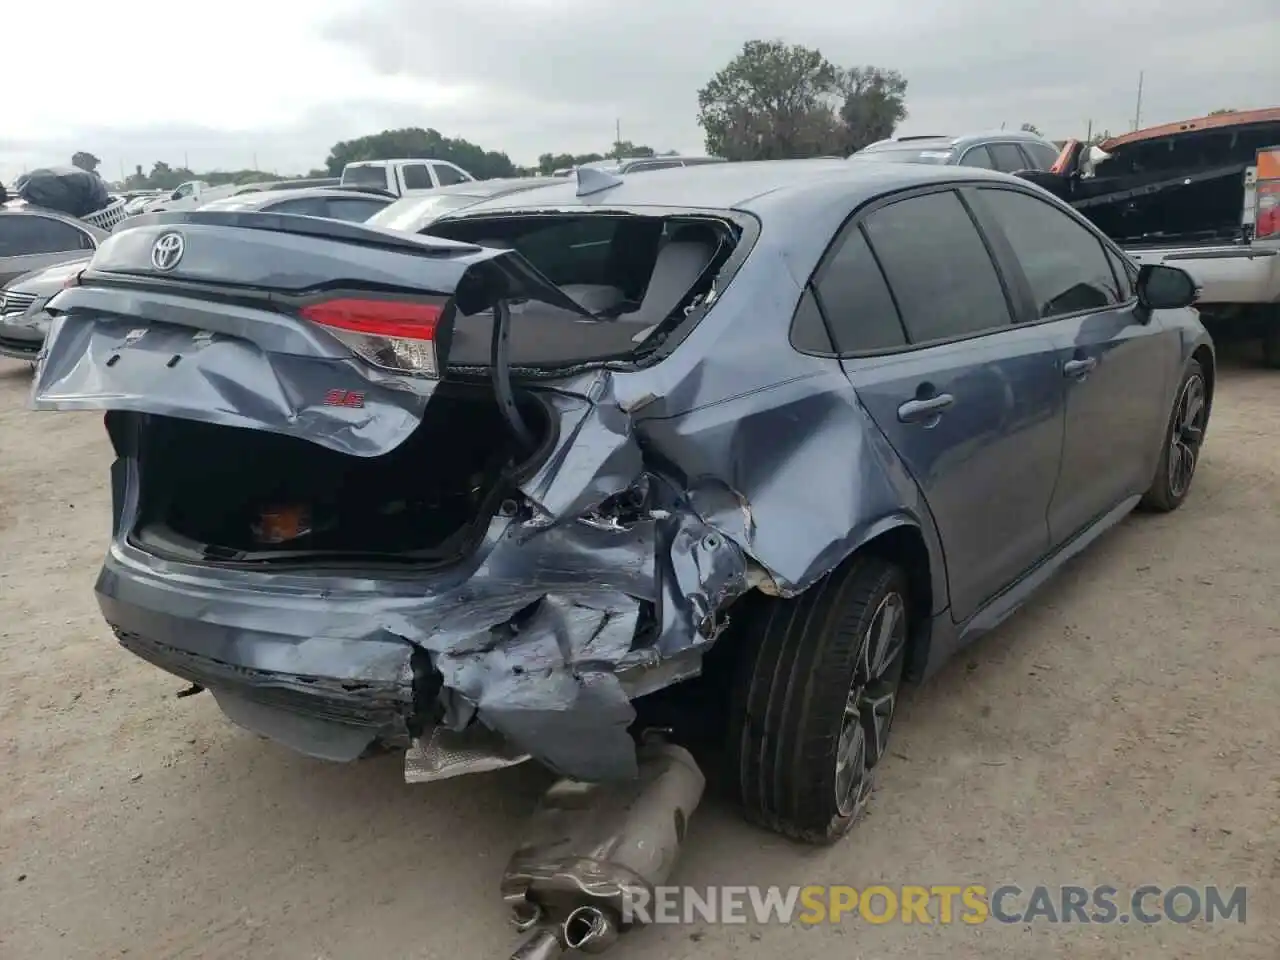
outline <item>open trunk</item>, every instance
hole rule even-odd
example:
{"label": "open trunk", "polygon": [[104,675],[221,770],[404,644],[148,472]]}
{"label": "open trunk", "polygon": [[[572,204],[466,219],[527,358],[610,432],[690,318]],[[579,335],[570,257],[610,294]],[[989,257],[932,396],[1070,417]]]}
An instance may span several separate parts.
{"label": "open trunk", "polygon": [[522,478],[537,466],[553,442],[553,422],[543,405],[530,397],[520,402],[522,417],[538,440],[533,450],[520,449],[495,400],[483,391],[441,390],[419,426],[401,445],[377,457],[355,457],[290,436],[166,417],[147,417],[142,421],[139,446],[140,510],[131,539],[151,553],[191,562],[238,564],[359,561],[431,564],[451,562],[466,554]]}

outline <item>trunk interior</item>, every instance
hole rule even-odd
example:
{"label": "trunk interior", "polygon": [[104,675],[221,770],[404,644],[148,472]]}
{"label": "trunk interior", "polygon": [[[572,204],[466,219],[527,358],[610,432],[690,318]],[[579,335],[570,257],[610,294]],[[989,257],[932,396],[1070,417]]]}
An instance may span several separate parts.
{"label": "trunk interior", "polygon": [[519,407],[540,441],[533,454],[522,453],[488,390],[443,396],[443,389],[431,400],[422,424],[402,445],[382,457],[362,458],[342,454],[300,439],[258,431],[162,417],[147,417],[140,442],[141,493],[139,519],[131,539],[150,552],[190,561],[232,564],[293,561],[395,561],[428,564],[449,563],[468,551],[523,474],[537,467],[554,441],[551,417],[542,402],[522,397]]}

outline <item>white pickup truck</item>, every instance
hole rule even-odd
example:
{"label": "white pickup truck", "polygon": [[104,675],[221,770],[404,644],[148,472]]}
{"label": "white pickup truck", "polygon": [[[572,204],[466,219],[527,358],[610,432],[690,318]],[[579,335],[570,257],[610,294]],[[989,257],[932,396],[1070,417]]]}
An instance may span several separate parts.
{"label": "white pickup truck", "polygon": [[341,174],[341,186],[348,187],[372,188],[385,191],[397,196],[402,196],[475,180],[469,172],[450,162],[432,159],[390,159],[386,160],[359,161],[347,164]]}
{"label": "white pickup truck", "polygon": [[203,181],[188,181],[181,184],[170,193],[159,197],[146,204],[141,211],[146,213],[163,211],[186,210],[194,209],[204,204],[233,194],[242,187],[232,184],[220,186],[213,186]]}
{"label": "white pickup truck", "polygon": [[1142,130],[1103,141],[1094,152],[1075,141],[1068,141],[1052,172],[1020,172],[1068,201],[1120,245],[1139,264],[1167,263],[1190,272],[1200,289],[1197,307],[1214,335],[1239,335],[1261,339],[1267,364],[1280,368],[1280,155],[1280,108],[1219,114]]}

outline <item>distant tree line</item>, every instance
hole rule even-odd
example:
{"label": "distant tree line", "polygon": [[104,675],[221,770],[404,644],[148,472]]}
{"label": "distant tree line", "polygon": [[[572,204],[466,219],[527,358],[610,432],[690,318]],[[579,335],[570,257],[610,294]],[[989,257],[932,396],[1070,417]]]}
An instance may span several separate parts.
{"label": "distant tree line", "polygon": [[[907,80],[897,71],[871,66],[845,68],[829,62],[819,50],[775,40],[753,40],[697,93],[698,121],[704,132],[706,152],[732,160],[788,158],[823,155],[846,155],[878,139],[891,136],[907,114],[905,99]],[[338,176],[346,164],[357,161],[394,158],[427,158],[451,161],[482,179],[537,174],[604,159],[673,155],[675,151],[658,152],[652,147],[623,140],[598,153],[543,153],[534,166],[520,167],[504,152],[489,150],[461,138],[449,138],[433,128],[407,127],[334,143],[321,168],[310,170],[306,177]],[[197,179],[214,184],[258,182],[291,178],[255,169],[198,172],[157,160],[147,172],[139,164],[121,185],[128,189],[171,189],[186,180]],[[91,152],[79,151],[71,162],[84,169],[95,170],[101,162]]]}

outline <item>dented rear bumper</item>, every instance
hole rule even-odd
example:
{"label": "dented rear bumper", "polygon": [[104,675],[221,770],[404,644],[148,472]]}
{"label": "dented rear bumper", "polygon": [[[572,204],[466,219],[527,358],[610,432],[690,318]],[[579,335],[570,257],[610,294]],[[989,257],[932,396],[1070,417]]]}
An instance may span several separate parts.
{"label": "dented rear bumper", "polygon": [[[457,732],[479,723],[559,773],[590,781],[631,778],[636,773],[632,699],[697,674],[702,655],[722,625],[721,609],[748,588],[748,560],[743,550],[698,516],[675,488],[645,471],[628,416],[597,394],[592,400],[562,395],[553,400],[561,419],[561,440],[548,462],[521,486],[526,503],[518,515],[493,517],[474,555],[454,566],[431,571],[347,572],[247,569],[172,561],[147,552],[129,540],[137,500],[127,456],[115,468],[116,534],[96,587],[103,614],[126,649],[211,691],[230,719],[301,752],[333,760],[353,760],[374,743],[404,746],[438,725]],[[639,487],[647,489],[646,508],[622,521],[601,513],[601,503]]]}

